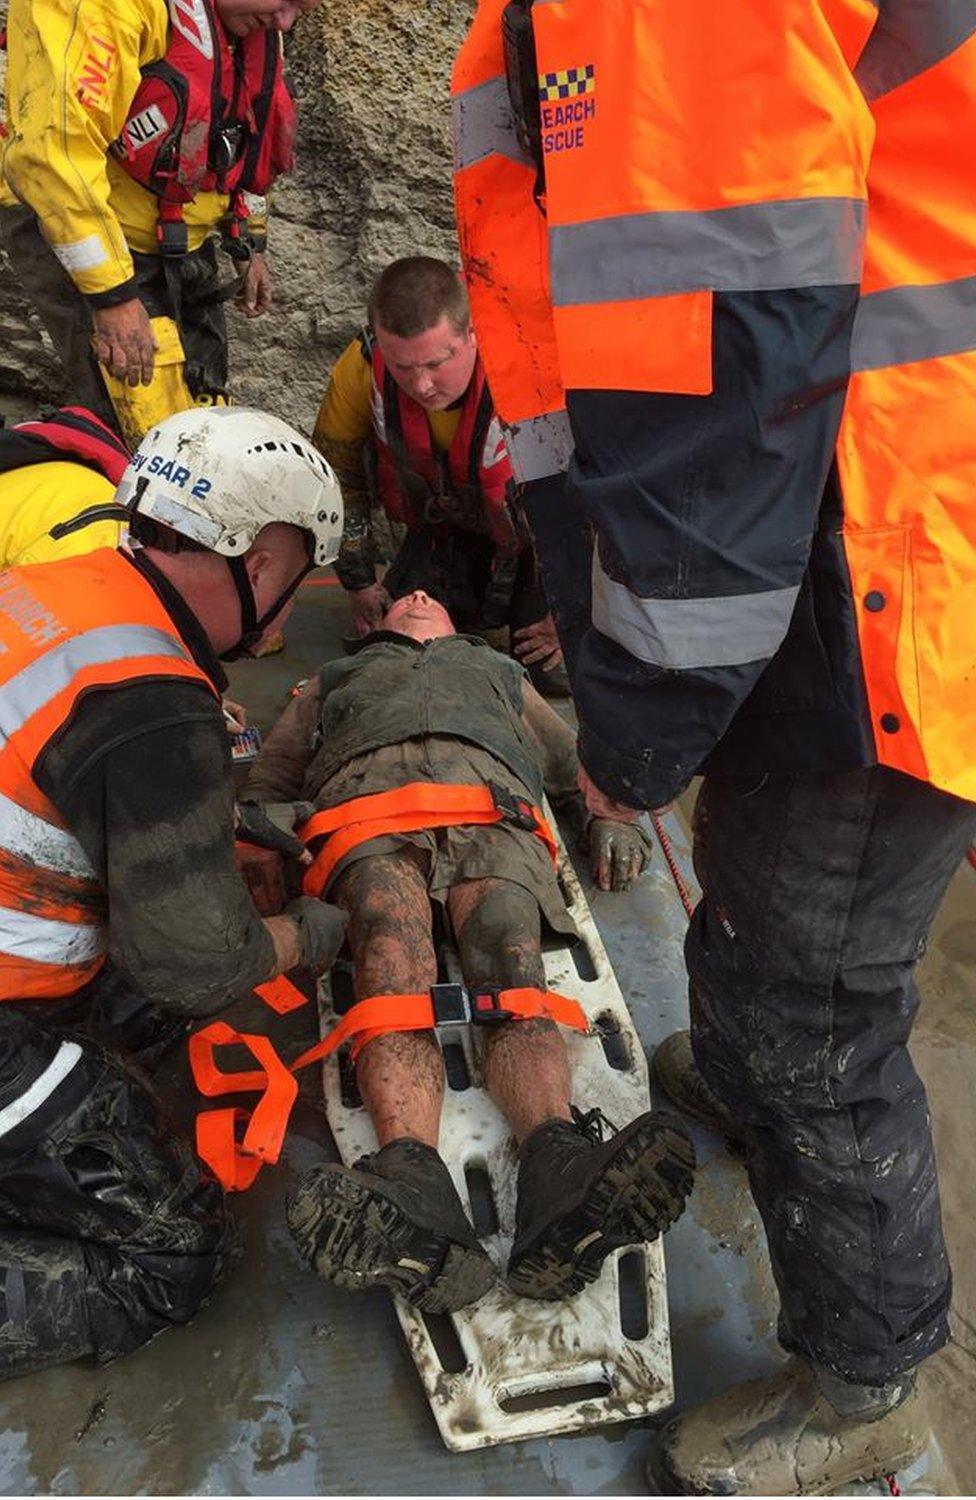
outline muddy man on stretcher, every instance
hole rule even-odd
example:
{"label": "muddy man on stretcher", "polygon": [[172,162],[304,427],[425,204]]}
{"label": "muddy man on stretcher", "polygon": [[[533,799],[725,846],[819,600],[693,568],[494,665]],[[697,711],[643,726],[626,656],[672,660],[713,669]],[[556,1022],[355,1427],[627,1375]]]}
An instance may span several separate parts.
{"label": "muddy man on stretcher", "polygon": [[[546,990],[542,933],[574,934],[554,869],[555,841],[541,811],[544,789],[556,806],[571,804],[578,793],[574,734],[527,681],[521,666],[474,638],[457,635],[444,608],[420,591],[398,600],[353,656],[327,665],[290,704],[266,740],[244,794],[265,803],[304,799],[317,809],[300,830],[314,861],[304,872],[305,890],[346,909],[355,1001],[341,1020],[352,1046],[359,1089],[380,1147],[351,1167],[321,1164],[306,1176],[288,1200],[288,1223],[302,1253],[322,1277],[349,1290],[383,1286],[427,1312],[454,1311],[482,1297],[498,1274],[476,1236],[437,1146],[445,1081],[437,1028],[469,1021],[480,1041],[485,1086],[519,1142],[516,1234],[506,1273],[512,1291],[539,1300],[570,1297],[599,1275],[605,1256],[622,1246],[653,1240],[678,1217],[692,1183],[693,1149],[665,1118],[646,1113],[615,1131],[583,1100],[575,1101],[563,1027],[587,1029],[580,1005]],[[623,889],[641,874],[650,846],[638,825],[593,818],[585,828],[596,881],[604,889]],[[434,923],[447,920],[464,983],[439,983]]]}

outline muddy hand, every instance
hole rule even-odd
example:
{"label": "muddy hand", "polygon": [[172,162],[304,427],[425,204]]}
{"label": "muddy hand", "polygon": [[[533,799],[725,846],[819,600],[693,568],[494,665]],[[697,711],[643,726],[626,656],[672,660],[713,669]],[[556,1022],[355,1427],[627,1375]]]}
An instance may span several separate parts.
{"label": "muddy hand", "polygon": [[243,272],[234,305],[248,318],[258,317],[267,311],[272,301],[272,284],[270,272],[265,254],[256,251],[250,257]]}
{"label": "muddy hand", "polygon": [[313,856],[291,830],[306,821],[312,809],[309,803],[274,803],[264,804],[254,801],[242,801],[237,804],[235,827],[235,834],[240,840],[293,857],[302,865],[310,865]]}
{"label": "muddy hand", "polygon": [[364,636],[379,628],[391,602],[390,596],[380,582],[367,587],[349,592],[350,617],[353,629],[358,636]]}
{"label": "muddy hand", "polygon": [[541,662],[544,670],[552,670],[563,663],[563,655],[552,616],[551,613],[539,621],[514,631],[512,635],[514,654],[524,666],[529,666]]}
{"label": "muddy hand", "polygon": [[153,377],[156,343],[149,317],[140,299],[132,298],[115,306],[95,309],[92,315],[93,327],[91,345],[99,362],[104,365],[112,376],[130,386],[149,385]]}
{"label": "muddy hand", "polygon": [[625,891],[639,877],[650,862],[652,851],[651,841],[638,824],[597,817],[591,820],[588,830],[589,849],[593,876],[600,889],[606,891]]}

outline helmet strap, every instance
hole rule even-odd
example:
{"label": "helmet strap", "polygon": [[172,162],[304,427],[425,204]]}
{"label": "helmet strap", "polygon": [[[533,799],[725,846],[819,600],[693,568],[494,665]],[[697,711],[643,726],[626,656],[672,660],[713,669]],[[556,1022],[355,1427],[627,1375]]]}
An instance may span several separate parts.
{"label": "helmet strap", "polygon": [[314,566],[312,558],[258,620],[256,602],[243,556],[225,558],[240,601],[242,634],[236,644],[220,654],[221,661],[230,662],[249,656],[268,626],[292,597]]}

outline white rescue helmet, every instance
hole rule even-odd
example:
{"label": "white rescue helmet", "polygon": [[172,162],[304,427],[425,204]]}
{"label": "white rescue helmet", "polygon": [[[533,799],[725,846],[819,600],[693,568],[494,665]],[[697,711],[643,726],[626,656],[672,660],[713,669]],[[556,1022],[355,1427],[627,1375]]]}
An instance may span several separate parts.
{"label": "white rescue helmet", "polygon": [[247,552],[264,526],[277,522],[301,527],[311,538],[310,565],[325,566],[337,557],[342,534],[343,510],[340,486],[331,468],[310,442],[283,420],[258,410],[228,406],[193,407],[170,416],[146,432],[119,484],[115,498],[131,515],[149,519],[226,558],[239,558]]}

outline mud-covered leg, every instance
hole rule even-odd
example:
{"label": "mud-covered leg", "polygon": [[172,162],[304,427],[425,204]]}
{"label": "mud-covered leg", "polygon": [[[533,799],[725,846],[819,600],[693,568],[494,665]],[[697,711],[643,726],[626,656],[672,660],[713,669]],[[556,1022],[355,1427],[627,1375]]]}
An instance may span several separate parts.
{"label": "mud-covered leg", "polygon": [[[480,1298],[494,1279],[494,1269],[480,1246],[437,1146],[444,1084],[441,1053],[432,1032],[392,1032],[365,1037],[356,1066],[360,1090],[375,1129],[380,1149],[349,1168],[331,1164],[312,1169],[288,1200],[287,1221],[302,1252],[321,1276],[352,1291],[380,1285],[431,1312],[454,1310]],[[337,881],[332,898],[349,911],[348,939],[353,953],[356,1000],[379,994],[413,994],[427,991],[436,978],[430,907],[423,871],[411,850],[359,859]]]}
{"label": "mud-covered leg", "polygon": [[[520,1141],[516,1234],[508,1269],[508,1282],[520,1295],[552,1300],[572,1295],[598,1276],[607,1254],[625,1245],[653,1239],[678,1217],[691,1186],[694,1157],[690,1143],[662,1117],[644,1114],[604,1141],[598,1108],[585,1115],[571,1105],[571,1076],[566,1044],[552,1022],[515,1020],[488,1035],[484,1064],[485,1083]],[[486,879],[461,883],[450,892],[449,906],[466,982],[473,988],[545,987],[538,903],[528,890],[510,881]]]}
{"label": "mud-covered leg", "polygon": [[[522,886],[498,878],[465,881],[451,889],[447,903],[465,978],[473,988],[545,987],[545,974],[540,943],[540,911],[535,897]],[[570,1121],[570,1067],[565,1043],[555,1023],[540,1019],[511,1023],[486,1033],[483,1069],[486,1087],[521,1143],[535,1128],[550,1120]]]}
{"label": "mud-covered leg", "polygon": [[[337,881],[333,899],[350,913],[347,936],[353,955],[356,1000],[379,994],[410,994],[426,992],[436,979],[437,969],[431,929],[431,910],[424,875],[411,850],[371,857],[356,861]],[[357,1080],[381,1148],[396,1139],[410,1138],[437,1147],[444,1083],[442,1056],[432,1032],[393,1032],[365,1040],[357,1061]]]}

